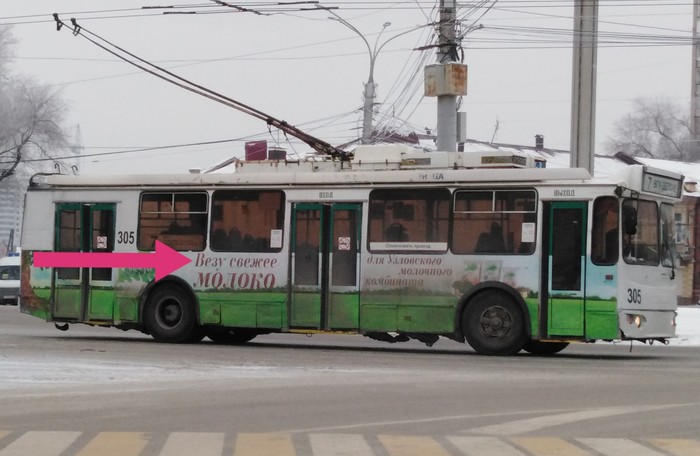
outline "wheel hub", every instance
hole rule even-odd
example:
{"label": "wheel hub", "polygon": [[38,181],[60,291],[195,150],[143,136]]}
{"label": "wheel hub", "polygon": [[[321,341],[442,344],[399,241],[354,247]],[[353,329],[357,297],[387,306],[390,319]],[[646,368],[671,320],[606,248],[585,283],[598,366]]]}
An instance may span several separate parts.
{"label": "wheel hub", "polygon": [[174,302],[166,302],[161,305],[161,310],[158,314],[160,322],[166,326],[171,327],[176,326],[182,317],[182,308],[178,303]]}
{"label": "wheel hub", "polygon": [[483,334],[487,337],[493,339],[500,339],[506,337],[510,331],[513,321],[512,317],[508,311],[501,307],[492,307],[485,310],[482,314],[480,320],[480,327]]}

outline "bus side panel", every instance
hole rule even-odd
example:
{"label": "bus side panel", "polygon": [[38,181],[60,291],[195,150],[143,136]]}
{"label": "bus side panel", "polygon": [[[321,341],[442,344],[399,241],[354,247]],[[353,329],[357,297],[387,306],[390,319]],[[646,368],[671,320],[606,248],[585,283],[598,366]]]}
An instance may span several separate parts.
{"label": "bus side panel", "polygon": [[364,257],[361,300],[360,325],[362,331],[403,332],[450,334],[459,331],[460,317],[455,315],[460,299],[481,282],[500,282],[520,293],[528,307],[532,334],[538,334],[538,269],[535,255],[522,255],[496,258],[492,256],[464,256],[424,254],[383,255],[369,254]]}
{"label": "bus side panel", "polygon": [[178,275],[192,279],[195,294],[199,303],[199,320],[202,325],[220,325],[230,327],[270,329],[283,329],[287,324],[287,263],[280,259],[286,257],[286,252],[266,254],[257,253],[239,254],[206,251],[194,254],[193,262],[178,271]]}
{"label": "bus side panel", "polygon": [[51,276],[51,268],[33,268],[33,251],[51,251],[53,247],[54,230],[53,215],[53,198],[50,192],[30,191],[26,194],[21,242],[22,249],[21,282],[21,291],[20,308],[22,312],[33,315],[46,320],[50,320]]}
{"label": "bus side panel", "polygon": [[135,323],[139,321],[139,306],[141,294],[148,284],[155,279],[154,269],[138,268],[123,268],[117,270],[117,280],[115,284],[114,305],[114,321],[124,323]]}
{"label": "bus side panel", "polygon": [[617,265],[606,266],[596,265],[591,262],[589,256],[586,272],[585,330],[585,339],[590,340],[602,339],[607,340],[620,339],[617,310],[617,302],[616,295],[618,279],[617,274],[618,269]]}
{"label": "bus side panel", "polygon": [[454,333],[454,314],[458,300],[457,296],[452,292],[453,270],[449,265],[445,266],[449,261],[448,256],[441,256],[420,254],[398,255],[380,255],[366,254],[362,271],[362,289],[360,301],[360,327],[362,331],[393,332],[397,331],[406,332],[444,334]]}

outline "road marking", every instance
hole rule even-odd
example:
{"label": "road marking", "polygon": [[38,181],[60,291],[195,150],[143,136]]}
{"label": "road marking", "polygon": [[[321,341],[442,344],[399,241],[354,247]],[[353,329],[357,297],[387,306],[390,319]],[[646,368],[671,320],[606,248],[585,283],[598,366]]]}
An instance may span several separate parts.
{"label": "road marking", "polygon": [[560,438],[515,438],[511,441],[521,446],[531,453],[536,456],[593,456],[592,454]]}
{"label": "road marking", "polygon": [[420,418],[414,419],[367,422],[339,425],[308,428],[283,430],[286,432],[295,434],[317,432],[317,433],[355,429],[362,429],[372,427],[387,426],[410,425],[429,423],[435,423],[445,421],[451,421],[471,419],[477,418],[480,419],[495,417],[525,415],[532,415],[536,413],[557,413],[567,411],[564,409],[557,409],[553,410],[550,409],[546,410],[499,413],[477,414],[451,415],[431,418]]}
{"label": "road marking", "polygon": [[437,441],[430,437],[423,437],[400,435],[379,435],[378,438],[390,455],[399,456],[423,456],[427,455],[434,456],[449,456],[449,454]]}
{"label": "road marking", "polygon": [[29,431],[20,436],[19,438],[0,451],[0,456],[57,456],[68,448],[81,434],[81,432],[49,431]]}
{"label": "road marking", "polygon": [[666,406],[619,407],[612,407],[555,414],[491,425],[468,429],[468,432],[498,436],[508,436],[537,431],[545,428],[563,425],[581,421],[627,414],[645,412],[676,407],[681,405],[668,405]]}
{"label": "road marking", "polygon": [[349,434],[308,434],[313,455],[324,456],[373,456],[374,454],[363,435]]}
{"label": "road marking", "polygon": [[524,454],[499,438],[493,437],[447,437],[448,440],[464,454],[468,456],[524,456]]}
{"label": "road marking", "polygon": [[653,450],[641,444],[628,439],[616,438],[582,438],[576,440],[592,448],[605,456],[626,456],[630,455],[641,456],[665,456],[661,453]]}
{"label": "road marking", "polygon": [[241,433],[237,435],[234,452],[234,456],[275,456],[296,455],[290,434],[268,433]]}
{"label": "road marking", "polygon": [[[350,434],[316,433],[297,435],[286,433],[235,433],[229,435],[236,440],[233,456],[292,456],[297,455],[330,456],[444,456],[460,454],[466,456],[611,456],[700,456],[700,440],[686,439],[562,438],[526,437],[458,436],[375,435],[381,447],[371,447],[375,434]],[[228,434],[212,432],[180,432],[151,434],[143,432],[101,432],[90,440],[80,432],[28,431],[14,439],[13,431],[0,431],[0,456],[138,456],[147,451],[150,456],[211,456],[232,455],[225,444]],[[161,449],[151,446],[158,442],[164,442]]]}
{"label": "road marking", "polygon": [[700,442],[688,439],[651,439],[650,443],[676,456],[695,456],[700,455]]}
{"label": "road marking", "polygon": [[148,442],[148,438],[145,433],[135,432],[102,432],[90,441],[76,456],[138,456],[145,447]]}
{"label": "road marking", "polygon": [[220,456],[223,452],[225,433],[202,433],[174,432],[169,435],[159,455],[160,456],[189,456],[193,455],[202,456]]}

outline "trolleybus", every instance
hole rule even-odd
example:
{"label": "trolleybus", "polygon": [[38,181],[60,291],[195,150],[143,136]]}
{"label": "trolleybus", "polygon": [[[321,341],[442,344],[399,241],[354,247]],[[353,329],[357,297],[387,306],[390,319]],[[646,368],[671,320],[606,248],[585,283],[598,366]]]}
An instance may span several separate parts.
{"label": "trolleybus", "polygon": [[[515,153],[424,152],[404,146],[365,146],[357,149],[352,160],[270,160],[236,163],[235,173],[121,176],[35,176],[28,190],[24,214],[21,310],[64,327],[76,323],[140,330],[163,342],[195,342],[207,337],[220,343],[245,343],[262,334],[277,332],[359,334],[391,343],[416,339],[430,346],[441,337],[470,345],[478,354],[509,355],[524,350],[536,354],[554,354],[571,343],[609,340],[666,341],[675,335],[676,297],[673,234],[673,204],[680,200],[683,176],[640,165],[627,166],[616,178],[593,178],[584,169],[553,169],[533,166],[533,158]],[[149,268],[34,267],[35,252],[153,252],[157,240],[191,259],[191,263],[157,281]]]}

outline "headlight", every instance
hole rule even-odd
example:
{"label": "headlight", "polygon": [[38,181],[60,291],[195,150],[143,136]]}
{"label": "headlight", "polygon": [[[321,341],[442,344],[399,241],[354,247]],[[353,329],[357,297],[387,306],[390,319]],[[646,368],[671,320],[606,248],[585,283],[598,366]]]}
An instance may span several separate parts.
{"label": "headlight", "polygon": [[628,324],[632,325],[633,324],[637,327],[639,328],[644,324],[646,320],[644,316],[642,315],[630,314],[626,314],[626,319]]}

